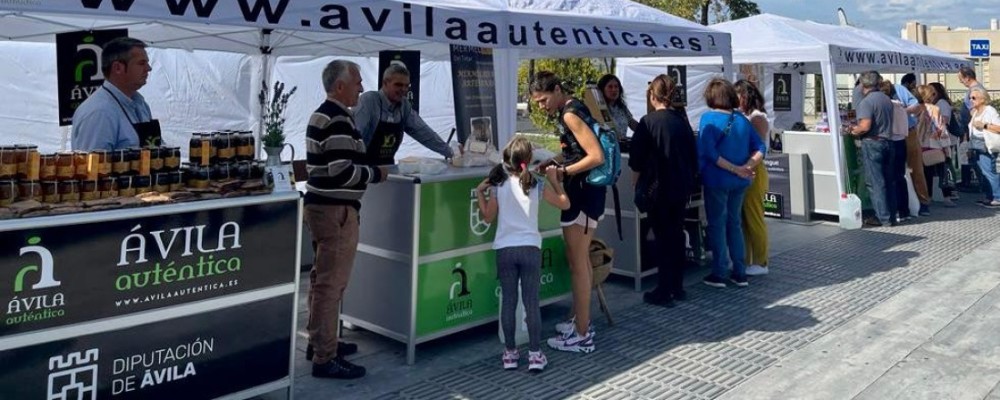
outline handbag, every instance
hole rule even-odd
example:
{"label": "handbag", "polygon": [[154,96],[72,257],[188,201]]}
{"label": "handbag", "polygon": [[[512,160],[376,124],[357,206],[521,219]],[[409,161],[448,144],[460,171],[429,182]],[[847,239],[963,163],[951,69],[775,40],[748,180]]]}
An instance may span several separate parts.
{"label": "handbag", "polygon": [[937,165],[945,162],[946,158],[945,154],[943,150],[939,148],[929,148],[922,151],[922,157],[923,165],[927,167]]}

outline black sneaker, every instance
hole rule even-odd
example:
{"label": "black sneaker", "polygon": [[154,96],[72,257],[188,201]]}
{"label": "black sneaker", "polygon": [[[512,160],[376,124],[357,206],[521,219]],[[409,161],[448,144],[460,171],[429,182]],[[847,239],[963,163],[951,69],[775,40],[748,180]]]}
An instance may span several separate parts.
{"label": "black sneaker", "polygon": [[918,215],[921,216],[930,216],[931,214],[929,210],[929,206],[925,205],[921,205],[919,209]]}
{"label": "black sneaker", "polygon": [[[346,342],[338,342],[338,350],[337,352],[339,356],[344,357],[357,353],[358,349],[357,344]],[[306,350],[306,358],[308,361],[312,361],[314,354],[314,350],[313,346],[309,343]]]}
{"label": "black sneaker", "polygon": [[657,292],[655,291],[650,291],[643,294],[643,301],[648,304],[653,305],[666,307],[671,308],[675,306],[675,304],[669,295],[665,295]]}
{"label": "black sneaker", "polygon": [[714,276],[710,274],[703,279],[703,283],[706,285],[717,288],[726,288],[727,286],[724,280]]}
{"label": "black sneaker", "polygon": [[748,287],[748,281],[746,277],[745,276],[741,277],[735,276],[731,276],[730,281],[738,287],[739,287],[743,288]]}
{"label": "black sneaker", "polygon": [[883,225],[878,219],[874,218],[866,218],[864,221],[864,226],[873,227],[882,227]]}
{"label": "black sneaker", "polygon": [[365,376],[366,370],[364,367],[353,364],[341,357],[337,357],[324,364],[313,364],[312,369],[312,376],[318,378],[343,379],[356,379]]}

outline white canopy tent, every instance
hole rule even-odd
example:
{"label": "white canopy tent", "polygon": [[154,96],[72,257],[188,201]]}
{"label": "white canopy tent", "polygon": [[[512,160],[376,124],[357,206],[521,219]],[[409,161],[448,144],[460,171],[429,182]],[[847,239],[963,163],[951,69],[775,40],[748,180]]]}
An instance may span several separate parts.
{"label": "white canopy tent", "polygon": [[[853,27],[822,24],[810,21],[801,21],[771,14],[763,14],[718,24],[711,26],[731,35],[733,42],[733,64],[766,64],[768,72],[784,72],[799,76],[806,73],[822,74],[825,102],[833,107],[837,105],[836,74],[841,73],[857,73],[873,70],[884,73],[956,72],[961,65],[969,65],[968,61],[920,44]],[[844,193],[844,178],[840,137],[835,133],[841,130],[839,118],[829,118],[831,144],[833,149],[839,193]],[[662,67],[666,62],[654,59],[620,61],[619,70],[654,65]],[[801,121],[801,97],[793,98],[793,111],[798,113],[797,120]],[[770,84],[762,86],[766,98],[771,98]]]}
{"label": "white canopy tent", "polygon": [[[523,58],[614,57],[722,57],[722,64],[731,65],[729,35],[627,0],[581,1],[553,0],[452,0],[448,1],[348,0],[335,3],[313,0],[243,0],[236,2],[190,1],[179,7],[175,1],[91,1],[73,2],[17,2],[0,4],[0,40],[52,42],[55,33],[94,29],[128,28],[131,36],[148,42],[152,47],[224,51],[261,56],[261,80],[270,82],[270,72],[276,56],[337,56],[374,57],[382,50],[420,50],[423,60],[448,60],[450,44],[495,48],[495,78],[497,83],[498,123],[502,142],[514,131],[518,60]],[[251,85],[249,104],[256,104],[257,82]],[[185,116],[159,116],[162,121]],[[259,109],[250,106],[255,121]]]}

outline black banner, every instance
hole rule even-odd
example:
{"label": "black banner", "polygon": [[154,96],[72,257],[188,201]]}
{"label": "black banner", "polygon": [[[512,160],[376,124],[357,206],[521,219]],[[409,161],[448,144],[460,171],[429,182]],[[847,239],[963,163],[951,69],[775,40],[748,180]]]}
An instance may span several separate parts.
{"label": "black banner", "polygon": [[792,86],[792,78],[791,74],[776,73],[773,77],[773,111],[791,111],[792,107],[792,98],[791,93],[793,89]]}
{"label": "black banner", "polygon": [[484,152],[486,144],[498,149],[498,142],[496,100],[496,82],[494,78],[494,65],[492,49],[468,46],[452,45],[450,49],[457,134],[459,143],[465,144],[470,139],[469,149],[474,152]]}
{"label": "black banner", "polygon": [[101,62],[102,47],[110,40],[128,35],[127,29],[116,29],[112,30],[84,31],[61,33],[56,34],[56,52],[59,108],[59,126],[71,125],[73,115],[77,107],[95,91],[100,88],[104,81]]}
{"label": "black banner", "polygon": [[410,73],[410,90],[407,94],[407,99],[409,100],[414,111],[419,111],[420,75],[420,51],[387,50],[379,52],[378,83],[378,88],[381,89],[383,85],[383,74],[386,69],[394,63],[401,63]]}
{"label": "black banner", "polygon": [[764,162],[768,175],[768,192],[763,196],[765,216],[786,219],[791,218],[791,200],[789,170],[789,158],[788,154],[783,154],[769,153],[765,159]]}
{"label": "black banner", "polygon": [[667,75],[673,79],[677,86],[676,85],[677,90],[675,91],[673,99],[674,103],[680,103],[687,107],[687,83],[688,83],[686,66],[682,65],[667,65]]}
{"label": "black banner", "polygon": [[208,399],[241,391],[287,377],[290,369],[292,322],[295,298],[292,294],[196,315],[160,321],[125,329],[83,336],[0,352],[0,391],[5,399],[93,400],[98,399]]}
{"label": "black banner", "polygon": [[0,301],[6,302],[5,313],[0,321],[0,337],[158,308],[294,282],[298,207],[296,200],[119,220],[0,232],[0,296]]}

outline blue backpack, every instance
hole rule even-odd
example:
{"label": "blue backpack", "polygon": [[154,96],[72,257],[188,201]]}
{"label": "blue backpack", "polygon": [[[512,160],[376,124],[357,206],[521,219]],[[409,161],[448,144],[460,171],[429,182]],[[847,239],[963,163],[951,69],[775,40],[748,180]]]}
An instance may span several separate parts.
{"label": "blue backpack", "polygon": [[617,133],[605,125],[596,122],[592,122],[591,127],[594,132],[601,147],[604,159],[604,163],[591,170],[586,178],[586,182],[595,186],[612,186],[616,184],[621,174],[621,153]]}

